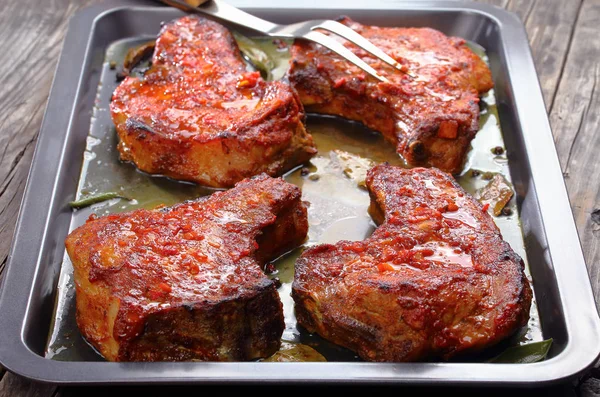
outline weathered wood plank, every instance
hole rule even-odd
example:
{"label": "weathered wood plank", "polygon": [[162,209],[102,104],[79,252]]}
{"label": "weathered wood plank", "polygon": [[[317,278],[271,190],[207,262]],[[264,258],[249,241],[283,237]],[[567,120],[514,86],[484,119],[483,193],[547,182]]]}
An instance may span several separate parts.
{"label": "weathered wood plank", "polygon": [[516,12],[524,22],[529,39],[538,75],[544,96],[547,109],[551,109],[560,78],[567,52],[571,41],[574,27],[581,4],[579,0],[564,1],[560,0],[511,0],[507,6],[508,10]]}
{"label": "weathered wood plank", "polygon": [[26,379],[15,375],[11,373],[6,373],[2,379],[0,386],[0,397],[50,397],[54,395],[58,389],[57,386],[32,382]]}
{"label": "weathered wood plank", "polygon": [[532,11],[537,1],[535,0],[509,0],[506,9],[513,12],[517,14],[521,20],[525,23],[527,22]]}
{"label": "weathered wood plank", "polygon": [[586,0],[582,7],[565,68],[550,117],[551,123],[573,210],[597,302],[600,301],[600,157],[600,72],[600,38],[598,34],[598,24],[600,20],[600,0]]}
{"label": "weathered wood plank", "polygon": [[595,368],[592,369],[588,375],[586,375],[586,379],[579,385],[578,389],[580,397],[596,397],[600,396],[600,370],[598,367],[600,363],[598,363]]}
{"label": "weathered wood plank", "polygon": [[74,2],[67,0],[58,0],[46,1],[42,7],[36,0],[4,1],[0,18],[0,52],[4,61],[0,64],[0,275],[3,269],[11,242],[18,211],[36,140],[56,64],[60,51],[68,20],[75,10],[93,1]]}
{"label": "weathered wood plank", "polygon": [[497,6],[501,8],[505,8],[509,1],[510,0],[476,0],[477,2],[484,3]]}
{"label": "weathered wood plank", "polygon": [[559,82],[561,73],[572,36],[573,30],[581,4],[581,0],[475,0],[483,3],[492,4],[504,8],[517,14],[523,22],[527,32],[540,82],[542,88],[547,109],[551,108]]}
{"label": "weathered wood plank", "polygon": [[[259,386],[255,385],[235,386],[223,386],[205,385],[200,387],[189,386],[185,387],[179,386],[151,386],[142,387],[138,386],[115,388],[100,388],[68,387],[60,388],[55,397],[73,397],[77,396],[96,397],[103,397],[109,394],[123,394],[148,397],[173,395],[180,396],[192,396],[200,393],[208,395],[214,394],[235,395],[243,394],[248,395],[290,395],[290,386]],[[449,395],[459,395],[463,397],[479,397],[483,395],[487,397],[506,397],[508,393],[512,397],[577,397],[573,388],[568,385],[557,386],[538,389],[527,389],[477,388],[469,388],[445,387],[443,392]],[[404,395],[433,395],[441,393],[439,388],[431,388],[379,386],[342,385],[321,387],[296,385],[292,389],[302,394],[323,394],[326,390],[341,395],[367,394],[372,395],[393,395],[399,392]]]}
{"label": "weathered wood plank", "polygon": [[[94,1],[48,0],[41,5],[38,0],[14,0],[2,2],[2,11],[0,15],[0,52],[3,62],[0,63],[0,283],[7,257],[28,172],[54,72],[68,20],[74,11]],[[57,388],[34,383],[9,373],[0,367],[0,397],[9,396],[51,396]]]}
{"label": "weathered wood plank", "polygon": [[600,396],[600,380],[596,378],[591,378],[582,383],[579,389],[579,397],[595,397]]}

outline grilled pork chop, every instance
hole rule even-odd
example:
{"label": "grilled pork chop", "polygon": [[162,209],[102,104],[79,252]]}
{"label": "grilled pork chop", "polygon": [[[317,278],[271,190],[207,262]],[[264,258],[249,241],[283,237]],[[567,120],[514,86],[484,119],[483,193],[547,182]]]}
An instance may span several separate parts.
{"label": "grilled pork chop", "polygon": [[427,28],[386,28],[362,25],[344,17],[340,22],[355,30],[387,53],[402,65],[405,73],[398,71],[348,42],[343,43],[388,79],[389,83],[380,82],[329,50],[311,42],[297,40],[292,47],[292,58],[288,76],[291,83],[295,87],[306,110],[312,112],[336,115],[361,122],[370,128],[383,134],[386,139],[397,147],[397,151],[410,165],[433,166],[454,174],[461,171],[467,150],[478,129],[479,105],[479,94],[488,91],[493,85],[490,71],[484,62],[467,47],[464,40],[448,37],[438,31]]}
{"label": "grilled pork chop", "polygon": [[479,202],[469,195],[447,174],[435,169],[414,168],[410,170],[380,164],[368,171],[367,184],[371,197],[371,214],[380,225],[369,239],[364,241],[319,245],[306,250],[296,263],[292,295],[296,304],[296,316],[299,324],[331,341],[357,352],[363,359],[371,361],[412,361],[440,357],[447,359],[461,352],[476,351],[494,344],[505,338],[527,322],[532,293],[524,272],[522,260],[503,239],[494,222]]}
{"label": "grilled pork chop", "polygon": [[242,181],[233,189],[171,207],[152,210],[141,210],[91,219],[68,236],[66,246],[75,270],[77,323],[84,337],[107,359],[113,361],[181,361],[186,360],[227,361],[248,360],[269,356],[278,350],[284,326],[282,306],[275,285],[261,270],[261,264],[302,243],[308,231],[307,214],[298,188],[280,179],[274,179],[263,174],[253,179]]}
{"label": "grilled pork chop", "polygon": [[297,94],[287,85],[281,82],[265,82],[258,72],[248,72],[232,34],[222,25],[197,16],[186,16],[164,26],[157,40],[151,68],[142,78],[127,77],[114,92],[110,108],[113,121],[120,139],[119,148],[122,159],[134,162],[139,169],[154,174],[162,174],[176,179],[187,180],[214,187],[230,187],[242,179],[264,172],[272,176],[278,175],[306,161],[316,153],[312,138],[305,130],[303,123],[305,115]]}

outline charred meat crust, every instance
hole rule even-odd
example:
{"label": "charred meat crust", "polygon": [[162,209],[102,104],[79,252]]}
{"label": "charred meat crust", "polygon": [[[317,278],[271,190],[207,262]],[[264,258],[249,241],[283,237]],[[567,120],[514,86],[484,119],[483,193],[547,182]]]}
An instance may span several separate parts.
{"label": "charred meat crust", "polygon": [[319,245],[306,250],[297,261],[292,292],[296,305],[297,322],[309,331],[357,352],[363,359],[371,361],[417,361],[440,357],[447,359],[460,353],[473,352],[486,348],[508,337],[527,322],[532,294],[521,259],[502,238],[495,224],[479,202],[469,195],[447,174],[435,169],[417,168],[410,170],[380,164],[368,172],[367,186],[371,195],[371,211],[380,225],[369,239],[357,242],[342,241],[334,245]]}
{"label": "charred meat crust", "polygon": [[140,210],[88,220],[86,224],[74,230],[66,239],[66,247],[75,271],[77,322],[83,336],[107,359],[113,361],[161,361],[195,360],[228,361],[248,360],[269,356],[277,350],[284,327],[282,306],[275,285],[262,271],[261,266],[281,253],[302,243],[308,232],[307,213],[298,188],[280,179],[274,179],[264,174],[239,183],[231,190],[215,193],[205,198],[155,210]]}
{"label": "charred meat crust", "polygon": [[484,62],[467,47],[464,40],[447,36],[435,30],[427,28],[387,28],[363,25],[343,17],[340,22],[354,29],[398,61],[404,69],[404,73],[397,71],[348,42],[343,43],[391,82],[387,83],[379,82],[356,67],[323,47],[304,40],[296,40],[291,50],[292,58],[288,75],[289,80],[297,91],[307,111],[335,115],[362,122],[370,128],[381,133],[392,144],[408,163],[414,166],[432,166],[454,174],[460,172],[467,150],[478,129],[479,107],[479,94],[488,91],[493,85],[490,71]]}
{"label": "charred meat crust", "polygon": [[278,81],[265,82],[257,71],[248,73],[234,38],[228,30],[219,24],[197,16],[187,16],[164,25],[157,40],[151,66],[143,78],[127,77],[114,92],[110,107],[112,116],[120,141],[118,148],[123,160],[133,162],[140,170],[215,187],[230,187],[242,179],[264,172],[275,177],[311,158],[316,152],[312,138],[304,128],[304,111],[297,95],[288,85]]}
{"label": "charred meat crust", "polygon": [[265,357],[278,350],[282,331],[281,320],[276,314],[281,310],[278,293],[273,283],[265,280],[253,296],[235,298],[218,302],[187,304],[162,313],[149,315],[146,320],[143,332],[139,336],[123,346],[123,353],[118,361],[187,361],[193,360],[208,361],[243,361]]}

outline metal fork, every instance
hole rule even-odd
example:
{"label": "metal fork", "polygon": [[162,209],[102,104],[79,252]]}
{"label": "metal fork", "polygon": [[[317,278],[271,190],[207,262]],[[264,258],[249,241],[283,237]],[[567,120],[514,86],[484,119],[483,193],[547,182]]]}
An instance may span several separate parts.
{"label": "metal fork", "polygon": [[261,19],[225,3],[221,0],[160,0],[161,2],[186,11],[195,11],[207,14],[215,18],[222,20],[259,32],[268,36],[282,38],[303,38],[320,44],[343,57],[372,76],[383,82],[388,82],[388,80],[342,44],[324,34],[315,31],[315,29],[323,29],[338,35],[354,44],[402,72],[405,73],[400,64],[354,30],[342,24],[332,20],[312,20],[286,25],[280,25]]}

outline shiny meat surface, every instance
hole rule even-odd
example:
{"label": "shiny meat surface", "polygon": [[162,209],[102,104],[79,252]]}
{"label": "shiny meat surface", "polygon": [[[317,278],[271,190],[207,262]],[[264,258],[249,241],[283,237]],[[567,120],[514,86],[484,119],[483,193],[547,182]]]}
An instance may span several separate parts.
{"label": "shiny meat surface", "polygon": [[303,126],[304,112],[296,93],[287,85],[280,82],[265,82],[258,72],[248,72],[237,45],[230,32],[223,26],[198,16],[186,16],[164,26],[157,40],[151,68],[142,78],[127,77],[114,92],[110,108],[113,121],[120,139],[119,148],[122,159],[134,162],[139,169],[154,174],[161,174],[177,179],[191,181],[214,187],[230,187],[242,179],[264,172],[272,176],[278,175],[308,160],[316,151],[311,137]]}
{"label": "shiny meat surface", "polygon": [[284,326],[282,306],[275,285],[262,271],[261,264],[303,243],[308,229],[307,214],[298,188],[280,179],[274,179],[264,175],[240,182],[231,190],[215,193],[208,197],[154,210],[142,210],[90,219],[66,238],[67,251],[73,263],[76,289],[77,323],[84,337],[107,359],[113,361],[182,361],[186,360],[227,361],[249,360],[269,356],[278,349]]}
{"label": "shiny meat surface", "polygon": [[417,361],[440,357],[447,359],[459,353],[477,351],[492,345],[512,334],[527,323],[532,295],[522,260],[503,239],[497,227],[482,205],[462,189],[451,176],[436,169],[415,168],[411,170],[380,164],[370,170],[367,177],[367,184],[371,197],[371,214],[379,225],[373,235],[364,241],[319,245],[306,250],[297,261],[292,294],[296,304],[296,316],[299,324],[333,342],[355,351],[366,361]]}
{"label": "shiny meat surface", "polygon": [[383,134],[386,139],[397,147],[397,151],[412,166],[433,166],[452,173],[460,173],[470,143],[478,130],[479,106],[479,94],[488,91],[493,85],[490,71],[484,62],[467,47],[463,39],[448,37],[438,31],[428,28],[386,28],[362,25],[344,17],[341,22],[357,31],[403,65],[407,73],[400,72],[346,41],[343,43],[388,79],[389,83],[379,82],[342,58],[319,45],[298,39],[292,47],[292,59],[288,75],[307,111],[335,115],[362,122],[370,128]]}

